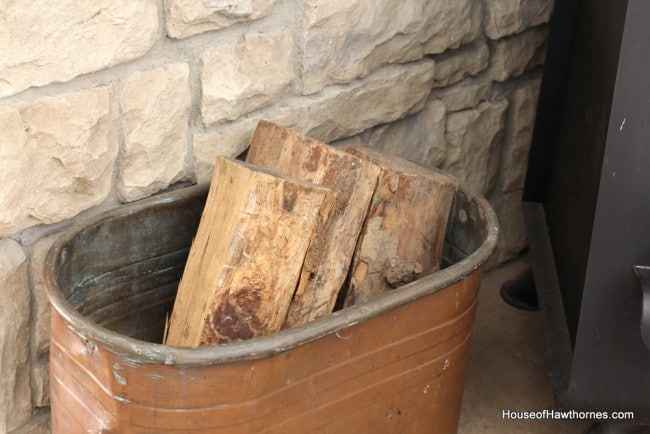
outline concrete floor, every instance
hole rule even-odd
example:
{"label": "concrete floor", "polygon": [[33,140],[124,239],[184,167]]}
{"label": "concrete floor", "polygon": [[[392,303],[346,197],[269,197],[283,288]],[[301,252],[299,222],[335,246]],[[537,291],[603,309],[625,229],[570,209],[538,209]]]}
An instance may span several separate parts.
{"label": "concrete floor", "polygon": [[547,373],[545,349],[540,312],[518,310],[503,302],[499,293],[502,283],[513,278],[527,266],[526,258],[521,258],[501,266],[485,275],[480,291],[476,321],[472,340],[458,434],[567,434],[582,433],[590,424],[584,421],[531,420],[503,420],[502,410],[523,411],[536,411],[554,408],[551,388]]}

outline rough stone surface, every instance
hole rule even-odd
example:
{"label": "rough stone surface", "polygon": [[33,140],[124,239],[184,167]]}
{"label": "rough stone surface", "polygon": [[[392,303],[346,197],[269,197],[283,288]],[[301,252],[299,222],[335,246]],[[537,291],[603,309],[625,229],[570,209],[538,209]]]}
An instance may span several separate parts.
{"label": "rough stone surface", "polygon": [[394,122],[374,128],[367,134],[361,136],[367,145],[429,167],[438,167],[445,160],[445,128],[446,112],[445,105],[439,100],[431,98],[420,112]]}
{"label": "rough stone surface", "polygon": [[439,55],[435,57],[436,65],[433,87],[445,87],[460,81],[468,76],[475,75],[488,68],[490,55],[487,43],[483,38],[472,43],[455,50]]}
{"label": "rough stone surface", "polygon": [[121,201],[130,201],[149,196],[186,176],[185,165],[187,150],[188,121],[190,105],[189,72],[188,64],[183,63],[175,63],[134,74],[123,82],[120,98],[122,113],[121,121],[124,138],[124,144],[118,163],[117,192]]}
{"label": "rough stone surface", "polygon": [[546,44],[548,29],[546,26],[539,26],[515,35],[509,36],[499,40],[489,42],[490,48],[490,74],[495,81],[503,81],[519,75],[526,71],[543,64],[546,50]]}
{"label": "rough stone surface", "polygon": [[527,247],[527,238],[525,224],[522,207],[522,198],[523,190],[518,190],[508,193],[496,192],[488,198],[496,213],[498,218],[500,229],[498,244],[495,251],[489,260],[488,267],[503,263],[516,257]]}
{"label": "rough stone surface", "polygon": [[430,90],[433,71],[433,61],[427,59],[409,64],[385,66],[364,79],[355,81],[346,86],[331,86],[314,96],[289,98],[251,117],[221,126],[214,131],[203,133],[195,136],[194,151],[195,174],[200,183],[208,180],[217,155],[238,155],[247,148],[258,120],[262,118],[296,130],[324,142],[329,142],[354,135],[377,125],[393,121],[420,110],[424,105]]}
{"label": "rough stone surface", "polygon": [[197,183],[201,184],[210,182],[215,162],[217,156],[221,155],[233,158],[242,154],[248,147],[253,136],[259,118],[251,118],[222,126],[217,129],[208,133],[201,133],[194,136],[193,150],[194,160],[194,170]]}
{"label": "rough stone surface", "polygon": [[498,39],[504,36],[520,32],[530,27],[549,22],[554,3],[554,0],[495,0],[484,2],[484,20],[483,27],[485,35],[491,39]]}
{"label": "rough stone surface", "polygon": [[293,39],[289,31],[277,29],[264,33],[249,33],[232,44],[226,44],[213,48],[203,56],[202,88],[203,92],[201,109],[204,123],[208,124],[235,119],[244,114],[269,104],[286,94],[295,77],[293,66]]}
{"label": "rough stone surface", "polygon": [[49,408],[40,408],[42,409],[37,409],[37,413],[24,425],[20,428],[10,433],[12,434],[51,434],[51,414]]}
{"label": "rough stone surface", "polygon": [[508,98],[510,102],[507,117],[507,126],[504,141],[501,188],[504,193],[524,188],[527,166],[534,125],[541,78],[537,76],[522,83],[509,92]]}
{"label": "rough stone surface", "polygon": [[50,325],[50,311],[51,307],[46,295],[45,288],[42,278],[42,272],[44,265],[46,255],[53,243],[61,233],[55,233],[39,240],[31,247],[31,251],[29,257],[29,268],[31,287],[32,305],[31,342],[32,353],[37,356],[46,356],[49,351]]}
{"label": "rough stone surface", "polygon": [[480,32],[481,23],[481,3],[473,0],[450,0],[432,1],[412,0],[379,0],[370,2],[362,0],[307,0],[303,22],[304,41],[301,45],[303,56],[303,93],[308,94],[316,92],[328,84],[345,83],[357,77],[364,76],[386,63],[398,63],[416,60],[428,53],[438,53],[450,48],[457,47],[476,38]]}
{"label": "rough stone surface", "polygon": [[49,365],[49,359],[45,358],[45,359],[34,360],[31,362],[30,375],[31,375],[32,405],[36,407],[44,407],[50,405],[50,388]]}
{"label": "rough stone surface", "polygon": [[468,78],[448,87],[436,89],[431,92],[431,97],[439,99],[444,103],[448,112],[460,111],[477,106],[481,102],[486,100],[489,96],[491,88],[491,79],[486,73],[481,75]]}
{"label": "rough stone surface", "polygon": [[27,259],[22,249],[15,241],[8,239],[0,239],[0,432],[6,432],[18,428],[28,420],[31,414],[30,374],[28,361],[29,355],[29,328],[30,306],[29,285],[27,269]]}
{"label": "rough stone surface", "polygon": [[46,254],[60,233],[55,233],[39,240],[32,245],[29,257],[29,272],[31,292],[30,354],[31,368],[31,385],[33,406],[40,407],[49,405],[49,347],[51,307],[46,295],[42,278],[42,272]]}
{"label": "rough stone surface", "polygon": [[352,82],[345,86],[331,86],[314,96],[288,99],[269,110],[270,119],[279,124],[292,127],[305,134],[327,143],[342,138],[354,135],[379,124],[394,121],[422,109],[430,92],[434,66],[433,61],[426,59],[420,61],[398,65],[388,65],[376,71],[363,79]]}
{"label": "rough stone surface", "polygon": [[54,82],[63,82],[83,74],[106,68],[143,55],[152,47],[157,33],[158,21],[158,12],[155,0],[132,1],[128,0],[104,0],[88,1],[62,0],[46,5],[40,2],[11,1],[2,3],[2,13],[0,17],[0,45],[2,52],[0,59],[0,97],[12,94],[32,86],[41,86]]}
{"label": "rough stone surface", "polygon": [[508,104],[507,100],[497,100],[490,102],[483,102],[476,108],[452,113],[447,117],[446,130],[447,154],[443,165],[443,169],[463,180],[467,181],[469,185],[484,195],[491,191],[496,183],[500,160],[500,156],[505,120],[505,114]]}
{"label": "rough stone surface", "polygon": [[[435,33],[424,45],[424,50],[426,54],[432,54],[441,53],[449,49],[454,49],[477,38],[481,33],[482,7],[482,2],[476,1],[458,0],[430,1],[426,3],[434,3],[442,14],[426,17],[429,19],[433,18],[435,22],[428,24],[437,29]],[[401,8],[402,3],[398,0],[393,0],[397,9]]]}
{"label": "rough stone surface", "polygon": [[183,38],[203,32],[224,28],[240,22],[255,20],[268,15],[272,10],[276,0],[207,0],[203,1],[185,0],[165,0],[166,20],[166,29],[169,36],[173,38]]}
{"label": "rough stone surface", "polygon": [[20,106],[0,108],[0,171],[3,175],[3,182],[0,186],[0,237],[40,223],[52,223],[71,217],[79,212],[103,201],[110,191],[115,158],[118,150],[116,105],[111,86],[43,98]]}

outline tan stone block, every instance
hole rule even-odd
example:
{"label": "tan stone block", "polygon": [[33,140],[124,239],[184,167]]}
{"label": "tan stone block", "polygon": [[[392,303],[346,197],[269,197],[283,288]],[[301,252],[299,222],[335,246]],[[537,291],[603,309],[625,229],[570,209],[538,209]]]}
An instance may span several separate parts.
{"label": "tan stone block", "polygon": [[51,434],[51,413],[49,407],[36,409],[37,411],[30,419],[27,423],[17,430],[14,431],[10,434]]}
{"label": "tan stone block", "polygon": [[436,99],[429,99],[421,111],[399,120],[372,129],[365,139],[368,146],[379,149],[383,151],[429,167],[437,167],[444,162],[446,145],[445,138],[445,129],[446,111],[444,103]]}
{"label": "tan stone block", "polygon": [[216,158],[220,155],[234,158],[242,154],[248,147],[252,138],[259,119],[257,118],[244,119],[240,121],[220,126],[215,130],[205,133],[199,133],[194,136],[193,152],[194,158],[194,170],[197,183],[201,184],[210,182]]}
{"label": "tan stone block", "polygon": [[377,125],[399,119],[422,109],[430,92],[434,68],[434,63],[429,58],[407,64],[387,65],[361,80],[357,80],[345,86],[330,86],[317,94],[309,97],[290,98],[273,107],[265,113],[273,122],[294,128],[300,132],[327,143],[336,140],[354,135]]}
{"label": "tan stone block", "polygon": [[0,168],[4,181],[0,186],[0,236],[10,234],[37,224],[58,222],[70,217],[103,201],[110,192],[115,158],[118,150],[117,131],[117,110],[111,86],[69,93],[53,97],[45,97],[29,103],[0,109]]}
{"label": "tan stone block", "polygon": [[55,82],[64,82],[83,74],[103,69],[142,56],[153,46],[158,29],[158,12],[155,0],[132,1],[128,0],[100,0],[80,2],[71,0],[62,0],[45,5],[41,2],[17,1],[3,2],[0,23],[0,45],[2,52],[0,59],[0,97],[13,94],[32,86],[41,86]]}
{"label": "tan stone block", "polygon": [[120,100],[122,111],[121,121],[124,138],[124,145],[119,159],[117,183],[117,193],[121,201],[131,201],[152,195],[186,176],[186,163],[189,114],[191,100],[189,86],[189,66],[184,63],[174,63],[149,70],[138,72],[127,78],[122,85]]}
{"label": "tan stone block", "polygon": [[489,51],[488,46],[485,40],[481,39],[455,50],[444,53],[435,57],[436,66],[435,71],[433,87],[445,87],[460,81],[469,76],[475,75],[489,67]]}
{"label": "tan stone block", "polygon": [[22,426],[31,416],[32,405],[30,387],[29,356],[29,333],[30,299],[26,257],[21,247],[15,241],[8,239],[0,239],[0,432],[7,432]]}
{"label": "tan stone block", "polygon": [[441,53],[449,49],[455,49],[476,39],[481,33],[481,26],[483,13],[482,2],[474,0],[439,0],[434,3],[438,6],[439,14],[432,17],[435,21],[429,24],[436,29],[434,34],[424,45],[424,51],[428,54],[432,54]]}
{"label": "tan stone block", "polygon": [[491,39],[498,39],[504,36],[520,32],[530,27],[549,22],[554,3],[554,0],[492,0],[484,2],[484,22],[483,27],[485,35]]}
{"label": "tan stone block", "polygon": [[482,74],[478,76],[467,78],[448,87],[435,89],[431,92],[431,97],[439,99],[444,103],[448,112],[459,111],[475,107],[481,102],[486,100],[489,96],[492,83],[490,77],[486,74]]}
{"label": "tan stone block", "polygon": [[402,63],[419,59],[426,53],[438,53],[450,48],[455,48],[474,39],[479,35],[481,25],[480,2],[472,0],[446,0],[436,1],[406,0],[377,0],[372,2],[359,0],[307,0],[302,24],[304,37],[301,46],[303,57],[303,94],[311,94],[330,84],[345,83],[368,74],[387,63]]}
{"label": "tan stone block", "polygon": [[255,20],[268,15],[272,10],[276,0],[207,0],[203,1],[185,0],[165,0],[166,20],[166,27],[168,35],[173,38],[183,38],[203,32],[224,28],[240,22]]}
{"label": "tan stone block", "polygon": [[430,90],[433,71],[433,62],[428,59],[404,65],[390,65],[382,68],[364,79],[355,81],[346,86],[332,86],[313,96],[289,98],[250,117],[219,126],[209,131],[196,134],[194,138],[194,163],[195,175],[199,183],[208,182],[212,172],[216,155],[238,156],[248,147],[259,119],[264,119],[291,128],[322,141],[329,142],[354,135],[382,123],[390,122],[421,110],[425,103]]}
{"label": "tan stone block", "polygon": [[466,182],[480,193],[485,195],[493,189],[496,183],[499,167],[505,121],[505,114],[508,104],[507,100],[497,100],[489,102],[484,102],[474,109],[455,112],[448,115],[446,125],[446,131],[447,153],[442,168]]}
{"label": "tan stone block", "polygon": [[32,312],[33,314],[30,327],[31,344],[31,349],[32,359],[42,358],[47,356],[49,352],[50,326],[51,307],[45,291],[45,286],[42,277],[42,273],[46,255],[53,243],[61,233],[56,233],[36,241],[32,246],[29,255],[29,273],[31,285]]}
{"label": "tan stone block", "polygon": [[547,26],[539,26],[518,34],[506,37],[496,41],[490,41],[490,74],[495,81],[503,81],[507,80],[544,63],[548,30]]}
{"label": "tan stone block", "polygon": [[504,193],[520,189],[524,187],[530,149],[535,121],[536,112],[541,82],[540,76],[535,76],[519,84],[507,94],[510,102],[507,118],[503,152],[501,189]]}
{"label": "tan stone block", "polygon": [[53,243],[61,233],[56,233],[36,241],[32,246],[29,255],[29,262],[28,269],[30,281],[31,297],[30,345],[30,380],[32,395],[32,406],[41,407],[50,405],[49,380],[49,347],[50,329],[51,307],[45,291],[45,287],[42,278],[42,272],[46,255]]}
{"label": "tan stone block", "polygon": [[203,59],[201,112],[205,125],[236,119],[242,115],[267,105],[286,94],[295,78],[293,52],[293,39],[291,33],[286,30],[277,29],[264,33],[248,33],[234,43],[221,45],[213,48],[204,54]]}
{"label": "tan stone block", "polygon": [[35,407],[44,407],[50,405],[50,387],[49,364],[49,360],[47,357],[37,360],[33,360],[31,364],[31,375],[32,405]]}

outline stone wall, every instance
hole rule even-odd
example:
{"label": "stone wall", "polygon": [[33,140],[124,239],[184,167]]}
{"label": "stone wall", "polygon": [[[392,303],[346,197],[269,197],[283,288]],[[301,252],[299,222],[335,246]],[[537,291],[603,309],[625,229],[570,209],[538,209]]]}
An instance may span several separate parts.
{"label": "stone wall", "polygon": [[5,4],[0,21],[0,145],[0,432],[48,433],[48,308],[40,275],[44,255],[58,233],[89,210],[115,206],[184,185],[208,182],[216,155],[239,156],[245,149],[259,117],[275,121],[327,142],[342,143],[352,139],[449,172],[465,180],[491,200],[499,215],[503,234],[492,265],[514,257],[526,247],[520,204],[552,0],[92,0],[63,0],[44,7],[38,2],[16,1]]}

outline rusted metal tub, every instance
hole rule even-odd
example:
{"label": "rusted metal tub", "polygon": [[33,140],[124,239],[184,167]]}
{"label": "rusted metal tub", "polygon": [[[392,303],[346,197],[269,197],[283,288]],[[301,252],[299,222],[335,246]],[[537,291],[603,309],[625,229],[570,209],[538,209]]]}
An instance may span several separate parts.
{"label": "rusted metal tub", "polygon": [[455,199],[445,245],[446,268],[363,305],[352,307],[302,326],[245,342],[198,348],[177,348],[154,343],[161,342],[165,314],[170,311],[189,247],[199,221],[207,190],[202,187],[192,187],[124,206],[96,215],[65,233],[48,254],[44,276],[53,311],[50,352],[51,375],[52,428],[54,433],[266,433],[453,433],[457,429],[466,360],[483,265],[495,246],[498,231],[495,215],[484,199],[466,190],[459,191]]}

